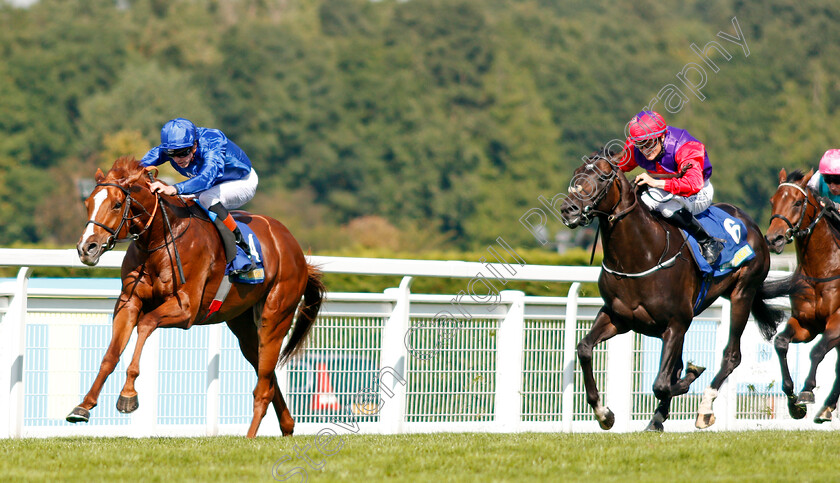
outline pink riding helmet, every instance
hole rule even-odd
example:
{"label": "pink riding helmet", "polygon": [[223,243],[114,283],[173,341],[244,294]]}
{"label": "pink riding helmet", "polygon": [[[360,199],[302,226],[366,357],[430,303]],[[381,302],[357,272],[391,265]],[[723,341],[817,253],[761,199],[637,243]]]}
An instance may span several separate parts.
{"label": "pink riding helmet", "polygon": [[663,117],[657,111],[641,111],[629,121],[629,133],[631,141],[636,142],[656,138],[664,134],[667,130],[667,126]]}
{"label": "pink riding helmet", "polygon": [[840,149],[831,149],[826,151],[822,157],[819,164],[819,172],[824,175],[840,175]]}

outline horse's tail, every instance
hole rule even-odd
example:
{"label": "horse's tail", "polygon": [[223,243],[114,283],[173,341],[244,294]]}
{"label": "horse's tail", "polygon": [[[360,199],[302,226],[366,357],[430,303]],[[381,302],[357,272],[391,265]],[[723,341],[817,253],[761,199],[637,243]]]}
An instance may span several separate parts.
{"label": "horse's tail", "polygon": [[326,288],[322,280],[322,274],[317,268],[311,265],[307,264],[308,278],[304,293],[302,306],[300,307],[296,321],[287,343],[280,356],[280,364],[284,364],[303,347],[303,343],[313,326],[323,301],[326,292]]}
{"label": "horse's tail", "polygon": [[772,280],[766,280],[760,287],[754,298],[751,311],[758,325],[760,331],[762,335],[766,340],[770,341],[775,334],[778,326],[786,317],[785,311],[780,307],[767,304],[767,300],[779,297],[795,295],[803,289],[802,285],[793,274],[783,278]]}

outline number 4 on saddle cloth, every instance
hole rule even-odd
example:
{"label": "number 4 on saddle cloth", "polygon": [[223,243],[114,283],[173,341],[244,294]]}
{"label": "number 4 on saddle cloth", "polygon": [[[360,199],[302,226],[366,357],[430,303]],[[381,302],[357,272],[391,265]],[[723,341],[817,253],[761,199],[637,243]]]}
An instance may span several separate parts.
{"label": "number 4 on saddle cloth", "polygon": [[711,266],[705,259],[696,240],[684,230],[680,230],[689,242],[692,254],[704,280],[697,300],[694,305],[695,316],[703,302],[712,279],[727,274],[745,262],[755,257],[755,253],[746,240],[747,230],[742,221],[733,217],[718,207],[712,206],[706,210],[694,216],[709,234],[724,241],[724,246],[719,258]]}
{"label": "number 4 on saddle cloth", "polygon": [[[251,271],[242,272],[251,266],[251,260],[240,246],[236,247],[236,255],[234,259],[226,265],[225,271],[225,275],[229,277],[231,282],[251,284],[258,284],[264,281],[265,275],[261,245],[259,240],[251,229],[245,224],[239,221],[236,221],[243,238],[248,243],[255,267]],[[196,204],[202,207],[211,220],[216,219],[216,214],[210,211],[196,200]]]}

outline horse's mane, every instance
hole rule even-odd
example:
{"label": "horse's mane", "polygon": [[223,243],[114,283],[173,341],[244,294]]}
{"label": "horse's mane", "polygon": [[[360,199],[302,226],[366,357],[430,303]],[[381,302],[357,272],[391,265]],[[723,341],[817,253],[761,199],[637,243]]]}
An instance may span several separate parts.
{"label": "horse's mane", "polygon": [[604,158],[610,160],[618,153],[614,152],[613,150],[608,147],[611,145],[603,145],[590,154],[589,158],[590,160],[598,158]]}
{"label": "horse's mane", "polygon": [[800,181],[804,178],[805,174],[802,169],[797,169],[787,174],[786,182],[790,182],[791,183],[795,182]]}
{"label": "horse's mane", "polygon": [[122,156],[116,160],[114,164],[107,174],[108,178],[115,180],[125,179],[136,173],[142,169],[139,161],[133,156]]}

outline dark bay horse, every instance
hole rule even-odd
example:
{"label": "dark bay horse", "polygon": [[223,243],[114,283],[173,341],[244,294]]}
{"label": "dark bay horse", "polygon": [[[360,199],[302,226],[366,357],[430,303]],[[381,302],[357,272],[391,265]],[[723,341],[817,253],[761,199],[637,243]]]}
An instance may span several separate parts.
{"label": "dark bay horse", "polygon": [[[615,422],[611,409],[602,405],[592,368],[592,352],[596,345],[616,335],[632,331],[663,340],[659,371],[652,387],[659,404],[646,430],[662,431],[669,414],[671,398],[687,392],[691,383],[703,372],[703,368],[688,364],[684,378],[679,378],[683,368],[682,354],[685,335],[694,316],[693,305],[701,289],[701,278],[688,246],[678,229],[652,213],[639,201],[637,192],[617,166],[621,155],[602,153],[593,156],[574,172],[569,192],[560,209],[565,224],[571,228],[587,224],[597,217],[602,235],[604,259],[598,285],[604,302],[589,332],[578,344],[577,352],[584,378],[587,398],[602,429],[610,429]],[[764,301],[777,295],[767,292],[763,284],[770,267],[769,252],[759,229],[749,216],[734,206],[719,203],[715,205],[746,224],[746,237],[756,256],[728,274],[712,280],[706,297],[698,313],[721,295],[731,300],[731,322],[728,342],[723,352],[721,368],[704,394],[695,424],[699,428],[706,428],[715,422],[712,405],[723,382],[739,364],[741,359],[740,340],[751,310],[764,336],[769,340],[784,315],[782,311],[768,306]]]}
{"label": "dark bay horse", "polygon": [[[85,202],[89,220],[77,246],[79,257],[86,265],[95,265],[103,253],[113,248],[117,241],[132,239],[121,268],[122,290],[114,310],[112,338],[95,381],[83,401],[66,418],[72,422],[87,422],[107,377],[112,373],[136,326],[138,335],[134,353],[116,407],[122,413],[133,412],[139,405],[134,383],[139,374],[139,362],[144,343],[157,327],[189,328],[193,325],[226,322],[239,341],[241,352],[256,371],[258,379],[254,394],[253,418],[246,436],[254,438],[270,402],[274,405],[282,433],[287,436],[293,433],[294,423],[277,383],[275,368],[301,349],[319,311],[325,290],[318,271],[307,263],[299,245],[284,225],[270,218],[239,211],[233,215],[252,229],[262,243],[265,281],[255,285],[234,283],[219,310],[207,319],[209,307],[224,276],[226,261],[220,236],[202,208],[179,197],[152,194],[149,188],[151,175],[133,158],[121,157],[105,176],[100,169],[95,175],[96,187]],[[281,350],[281,344],[292,326],[296,310],[299,314],[286,346]],[[182,257],[183,279],[178,267]]]}
{"label": "dark bay horse", "polygon": [[[779,185],[771,200],[773,215],[765,238],[770,248],[777,253],[781,253],[787,243],[794,242],[797,260],[797,264],[790,292],[791,316],[784,328],[775,338],[774,343],[780,362],[783,381],[783,390],[787,398],[789,414],[796,419],[804,418],[806,414],[805,404],[813,403],[817,367],[828,352],[837,347],[838,353],[835,381],[824,405],[815,417],[817,423],[830,421],[840,395],[840,299],[840,235],[825,218],[827,210],[821,206],[815,193],[806,185],[813,175],[813,169],[806,174],[798,170],[787,174],[783,168],[779,175]],[[789,343],[810,342],[820,334],[824,335],[810,352],[811,368],[798,397],[794,394],[793,383],[787,361]]]}

